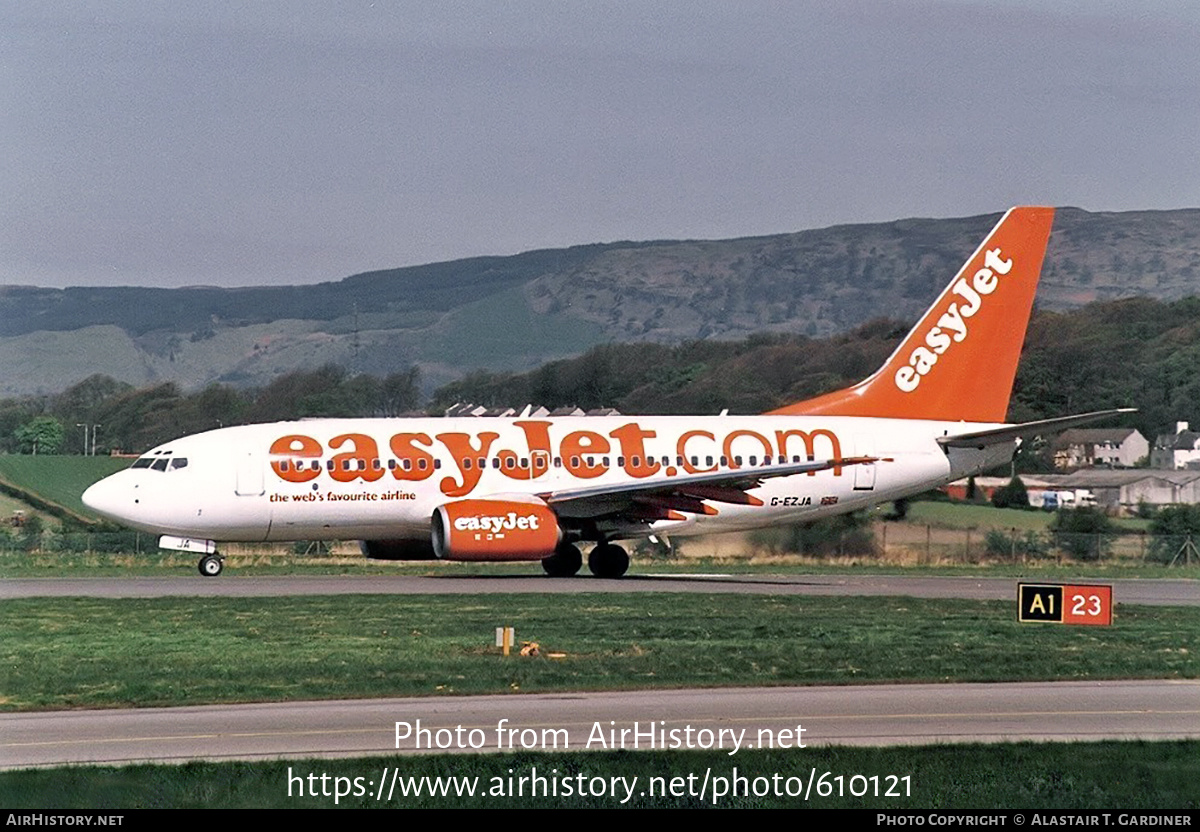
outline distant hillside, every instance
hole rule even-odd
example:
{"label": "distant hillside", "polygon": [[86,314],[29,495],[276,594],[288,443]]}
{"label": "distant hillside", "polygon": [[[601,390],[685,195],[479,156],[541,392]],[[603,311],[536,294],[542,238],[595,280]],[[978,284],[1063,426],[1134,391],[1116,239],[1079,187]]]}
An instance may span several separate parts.
{"label": "distant hillside", "polygon": [[[0,287],[0,396],[56,391],[97,372],[137,385],[172,380],[191,390],[216,381],[260,386],[284,371],[333,363],[380,375],[418,364],[429,390],[476,368],[506,371],[523,370],[612,341],[650,341],[671,344],[699,338],[737,338],[761,331],[820,336],[842,333],[880,314],[910,320],[924,309],[999,217],[991,215],[949,220],[914,219],[734,240],[612,243],[372,272],[317,285],[231,289],[70,288]],[[1200,293],[1200,210],[1106,213],[1060,209],[1052,236],[1038,302],[1041,309],[1067,310],[1091,302],[1143,295],[1167,301]]]}
{"label": "distant hillside", "polygon": [[[909,325],[878,318],[848,333],[824,339],[760,334],[741,341],[695,341],[673,346],[643,343],[614,344],[597,347],[576,358],[554,361],[526,374],[475,372],[439,390],[429,409],[435,411],[461,400],[493,407],[520,407],[531,401],[553,408],[573,404],[588,409],[609,405],[627,414],[735,413],[759,413],[850,385],[864,378],[884,362],[907,331]],[[1027,421],[1123,406],[1137,407],[1138,413],[1122,417],[1121,424],[1136,427],[1150,440],[1182,419],[1200,426],[1200,297],[1166,303],[1144,298],[1095,302],[1070,312],[1034,311],[1014,384],[1009,419]]]}

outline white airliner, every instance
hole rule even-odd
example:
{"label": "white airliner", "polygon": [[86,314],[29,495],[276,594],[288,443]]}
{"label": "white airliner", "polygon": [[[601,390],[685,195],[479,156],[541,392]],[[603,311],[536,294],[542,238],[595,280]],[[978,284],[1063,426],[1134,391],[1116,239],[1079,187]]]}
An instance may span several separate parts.
{"label": "white airliner", "polygon": [[594,542],[588,568],[599,577],[621,577],[629,557],[613,540],[720,532],[807,521],[906,497],[1010,461],[1019,437],[1058,430],[1123,411],[1108,411],[1016,425],[1003,423],[1053,217],[1052,207],[1011,208],[878,372],[852,387],[756,416],[497,418],[324,419],[231,427],[182,438],[152,449],[130,467],[88,488],[82,500],[96,512],[128,526],[160,534],[160,547],[198,552],[200,573],[212,577],[222,572],[221,542],[360,539],[367,558],[485,561],[540,560],[549,575],[572,576],[582,567],[581,542]]}

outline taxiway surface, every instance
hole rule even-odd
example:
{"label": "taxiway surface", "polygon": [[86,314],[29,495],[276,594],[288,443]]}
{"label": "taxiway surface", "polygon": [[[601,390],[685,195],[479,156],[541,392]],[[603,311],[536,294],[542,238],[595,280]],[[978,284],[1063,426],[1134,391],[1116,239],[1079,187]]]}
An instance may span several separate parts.
{"label": "taxiway surface", "polygon": [[[394,575],[274,576],[242,576],[227,574],[216,579],[198,576],[75,578],[22,578],[0,581],[0,599],[28,597],[71,597],[136,598],[182,596],[219,597],[266,597],[365,594],[492,594],[515,593],[559,594],[580,593],[645,593],[649,592],[861,596],[901,596],[982,600],[1016,600],[1018,578],[860,575],[704,575],[650,574],[607,580],[583,576],[561,579],[527,575],[475,575],[463,574],[428,576]],[[1098,582],[1113,585],[1115,603],[1186,606],[1200,606],[1200,581],[1181,579],[1118,579]],[[1098,583],[1083,578],[1076,583]]]}
{"label": "taxiway surface", "polygon": [[[0,716],[0,768],[14,768],[82,763],[174,762],[197,759],[332,758],[446,751],[474,753],[521,750],[523,739],[535,747],[606,751],[610,729],[659,730],[696,738],[725,736],[724,751],[733,750],[732,737],[741,732],[741,749],[785,741],[791,746],[927,744],[931,743],[1132,739],[1154,740],[1200,738],[1200,681],[1119,681],[1097,682],[694,689],[653,691],[354,700],[147,709],[25,713]],[[397,721],[414,725],[418,719],[434,745],[440,728],[451,748],[416,749],[416,730],[397,743]],[[462,737],[477,729],[478,750],[448,740],[460,725]],[[632,748],[632,734],[626,734],[626,748]]]}

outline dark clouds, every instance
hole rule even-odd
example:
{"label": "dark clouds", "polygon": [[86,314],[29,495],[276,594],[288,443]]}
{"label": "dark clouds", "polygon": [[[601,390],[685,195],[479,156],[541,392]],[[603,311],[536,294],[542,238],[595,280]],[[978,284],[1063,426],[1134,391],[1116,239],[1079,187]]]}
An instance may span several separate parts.
{"label": "dark clouds", "polygon": [[47,285],[311,282],[374,268],[604,240],[761,234],[838,223],[992,212],[1021,201],[1111,210],[1200,206],[1199,14],[1189,5],[998,2],[696,3],[258,4],[48,3],[0,5],[0,282]]}

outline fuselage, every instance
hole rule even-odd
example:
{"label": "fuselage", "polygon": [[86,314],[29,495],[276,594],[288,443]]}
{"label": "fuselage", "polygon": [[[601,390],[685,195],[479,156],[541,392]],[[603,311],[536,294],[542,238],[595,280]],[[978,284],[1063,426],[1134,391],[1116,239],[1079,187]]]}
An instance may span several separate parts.
{"label": "fuselage", "polygon": [[1004,462],[1011,456],[1012,443],[976,450],[942,449],[936,437],[995,425],[858,417],[749,416],[415,419],[319,419],[226,428],[175,440],[147,452],[130,468],[91,486],[83,498],[97,512],[126,525],[154,533],[220,541],[283,541],[313,539],[394,539],[428,535],[434,509],[455,500],[515,496],[539,497],[586,486],[620,486],[627,483],[681,482],[704,474],[755,470],[804,461],[870,457],[878,462],[840,466],[814,473],[768,478],[750,491],[750,504],[707,501],[704,512],[674,512],[671,518],[604,528],[603,516],[596,520],[607,537],[625,538],[652,533],[681,535],[719,532],[815,519],[905,497]]}

